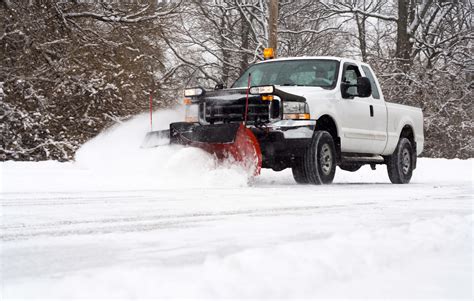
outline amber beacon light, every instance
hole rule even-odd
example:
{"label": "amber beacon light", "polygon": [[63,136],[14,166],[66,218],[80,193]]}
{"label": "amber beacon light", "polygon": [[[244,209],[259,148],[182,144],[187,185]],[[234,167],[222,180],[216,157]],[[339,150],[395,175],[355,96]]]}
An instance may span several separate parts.
{"label": "amber beacon light", "polygon": [[274,59],[275,55],[274,57],[274,49],[272,48],[265,48],[263,51],[263,55],[265,60],[270,59]]}

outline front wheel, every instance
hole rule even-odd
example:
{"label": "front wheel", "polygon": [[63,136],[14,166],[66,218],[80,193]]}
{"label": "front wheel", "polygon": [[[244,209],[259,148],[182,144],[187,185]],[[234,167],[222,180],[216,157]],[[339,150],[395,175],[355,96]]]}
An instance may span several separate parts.
{"label": "front wheel", "polygon": [[313,135],[311,142],[306,151],[303,160],[305,175],[308,183],[317,185],[324,184],[331,184],[334,178],[337,163],[336,158],[336,154],[334,142],[332,136],[326,131],[316,131]]}
{"label": "front wheel", "polygon": [[292,172],[294,180],[299,184],[309,184],[308,179],[306,175],[303,158],[297,158],[295,161],[294,165],[292,167]]}
{"label": "front wheel", "polygon": [[387,158],[387,167],[388,173],[390,180],[393,184],[406,184],[410,182],[415,164],[416,156],[414,153],[413,147],[409,139],[405,138],[401,138],[398,143],[396,148],[393,154]]}

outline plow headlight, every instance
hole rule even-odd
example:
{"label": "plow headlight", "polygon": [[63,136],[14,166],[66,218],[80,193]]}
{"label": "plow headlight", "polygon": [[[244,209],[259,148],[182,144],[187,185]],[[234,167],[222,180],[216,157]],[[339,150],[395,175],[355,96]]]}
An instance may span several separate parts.
{"label": "plow headlight", "polygon": [[285,101],[287,102],[283,102],[283,119],[302,119],[306,120],[310,119],[309,107],[307,103],[305,102],[291,102]]}
{"label": "plow headlight", "polygon": [[184,96],[187,97],[195,97],[200,96],[204,94],[204,89],[197,87],[199,88],[195,88],[185,89],[184,92]]}
{"label": "plow headlight", "polygon": [[273,94],[275,89],[274,86],[255,86],[250,88],[250,94],[260,95],[264,95]]}

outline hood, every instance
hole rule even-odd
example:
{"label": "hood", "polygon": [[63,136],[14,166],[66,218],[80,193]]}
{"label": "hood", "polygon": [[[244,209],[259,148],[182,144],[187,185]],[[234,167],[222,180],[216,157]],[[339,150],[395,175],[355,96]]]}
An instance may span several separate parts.
{"label": "hood", "polygon": [[322,98],[332,98],[335,93],[336,93],[336,89],[334,89],[330,90],[319,87],[310,86],[312,87],[306,86],[274,86],[278,89],[287,93],[301,96],[307,99]]}

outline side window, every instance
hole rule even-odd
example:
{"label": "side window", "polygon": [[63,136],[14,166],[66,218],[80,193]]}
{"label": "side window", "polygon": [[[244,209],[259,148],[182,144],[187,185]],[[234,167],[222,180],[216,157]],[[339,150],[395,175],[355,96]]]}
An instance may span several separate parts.
{"label": "side window", "polygon": [[[344,71],[342,79],[343,82],[353,85],[357,84],[357,78],[361,77],[361,74],[358,67],[356,65],[346,64],[344,66]],[[346,91],[351,95],[357,95],[357,87],[351,87]]]}
{"label": "side window", "polygon": [[372,93],[373,98],[378,99],[380,99],[380,94],[376,84],[374,76],[370,69],[366,66],[362,66],[362,68],[365,74],[371,83]]}

